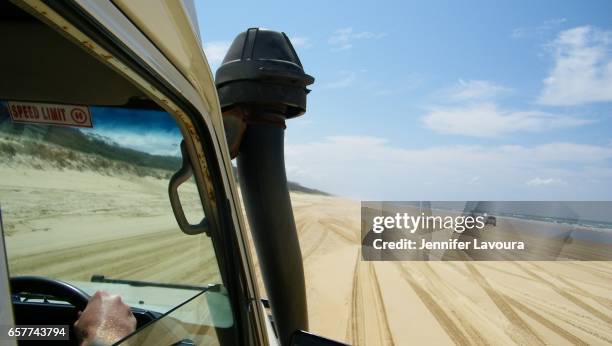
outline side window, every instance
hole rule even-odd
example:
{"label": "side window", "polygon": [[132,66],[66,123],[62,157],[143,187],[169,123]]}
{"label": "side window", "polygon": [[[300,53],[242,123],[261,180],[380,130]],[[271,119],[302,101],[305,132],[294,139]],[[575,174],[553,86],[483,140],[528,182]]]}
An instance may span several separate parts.
{"label": "side window", "polygon": [[[0,147],[2,157],[3,189],[2,197],[10,270],[13,275],[42,275],[64,280],[90,283],[94,280],[132,280],[162,284],[181,284],[199,286],[221,282],[210,238],[204,234],[190,236],[183,234],[177,226],[168,198],[168,180],[181,166],[180,144],[182,136],[173,118],[167,112],[113,107],[81,107],[91,114],[92,127],[77,127],[43,123],[46,114],[67,112],[69,106],[38,103],[3,102]],[[192,178],[180,186],[179,194],[187,216],[194,224],[202,220],[203,212],[196,186]]]}

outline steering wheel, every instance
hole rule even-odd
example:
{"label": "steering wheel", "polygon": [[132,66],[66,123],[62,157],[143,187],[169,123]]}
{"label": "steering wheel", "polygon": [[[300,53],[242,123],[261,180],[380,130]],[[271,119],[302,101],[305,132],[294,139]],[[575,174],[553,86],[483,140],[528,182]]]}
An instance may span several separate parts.
{"label": "steering wheel", "polygon": [[19,276],[10,278],[11,294],[26,293],[48,295],[67,302],[73,305],[77,310],[82,311],[84,310],[89,300],[89,295],[80,289],[68,283],[58,280],[37,276]]}

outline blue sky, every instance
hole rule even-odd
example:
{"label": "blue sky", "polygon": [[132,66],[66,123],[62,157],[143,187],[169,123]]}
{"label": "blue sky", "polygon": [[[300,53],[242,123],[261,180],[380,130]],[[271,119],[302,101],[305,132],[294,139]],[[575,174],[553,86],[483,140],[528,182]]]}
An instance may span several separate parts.
{"label": "blue sky", "polygon": [[210,64],[215,70],[235,35],[249,27],[263,27],[286,32],[292,40],[307,72],[317,78],[308,99],[308,111],[303,117],[287,122],[286,157],[289,178],[311,187],[358,199],[419,200],[479,199],[510,200],[610,200],[612,186],[612,1],[544,1],[530,2],[474,1],[380,2],[357,5],[347,1],[311,1],[294,3],[263,1],[239,6],[231,2],[197,1],[197,8],[201,34]]}

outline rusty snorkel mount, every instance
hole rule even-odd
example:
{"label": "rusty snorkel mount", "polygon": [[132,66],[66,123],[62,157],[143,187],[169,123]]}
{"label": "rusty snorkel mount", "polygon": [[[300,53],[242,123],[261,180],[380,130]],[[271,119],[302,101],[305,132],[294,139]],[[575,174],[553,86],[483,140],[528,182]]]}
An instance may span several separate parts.
{"label": "rusty snorkel mount", "polygon": [[279,339],[282,345],[288,345],[295,330],[308,330],[307,306],[303,264],[288,188],[284,160],[284,140],[285,120],[304,114],[306,110],[306,96],[309,91],[306,87],[314,82],[314,78],[304,73],[301,63],[288,37],[283,33],[255,28],[251,28],[236,37],[217,72],[215,81],[222,109],[226,134],[232,158],[237,157],[238,174],[244,203]]}

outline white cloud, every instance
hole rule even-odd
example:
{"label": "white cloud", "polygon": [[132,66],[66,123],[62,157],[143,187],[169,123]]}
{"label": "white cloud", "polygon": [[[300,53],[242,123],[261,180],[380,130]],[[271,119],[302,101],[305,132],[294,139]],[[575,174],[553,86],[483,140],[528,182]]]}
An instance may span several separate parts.
{"label": "white cloud", "polygon": [[510,37],[515,38],[540,37],[546,33],[556,28],[568,20],[564,18],[555,18],[544,21],[541,25],[534,27],[523,27],[515,28],[512,32]]}
{"label": "white cloud", "polygon": [[531,179],[526,182],[527,185],[532,186],[556,186],[563,185],[567,184],[561,179],[557,178],[544,178],[536,177],[532,179]]}
{"label": "white cloud", "polygon": [[231,41],[212,41],[204,44],[204,50],[210,66],[213,73],[214,74],[216,70],[220,65],[231,44]]}
{"label": "white cloud", "polygon": [[[419,87],[426,80],[422,76],[416,73],[410,73],[406,75],[403,75],[400,81],[393,82],[388,80],[383,81],[379,80],[359,80],[359,90],[369,94],[373,93],[374,96],[404,95],[413,91]],[[371,76],[366,69],[360,71],[360,73]]]}
{"label": "white cloud", "polygon": [[540,104],[555,106],[568,106],[596,102],[612,102],[612,31],[601,30],[590,26],[583,26],[561,32],[556,39],[549,45],[553,53],[555,65],[549,76],[543,82],[544,86],[538,100]]}
{"label": "white cloud", "polygon": [[511,157],[520,157],[529,162],[542,162],[575,163],[586,164],[612,158],[612,146],[601,146],[563,142],[555,142],[553,143],[543,144],[530,148],[518,145],[506,145],[498,147],[502,153]]}
{"label": "white cloud", "polygon": [[346,71],[342,71],[341,74],[340,78],[334,81],[324,84],[323,87],[327,89],[339,89],[346,88],[352,86],[356,79],[356,75],[354,72]]}
{"label": "white cloud", "polygon": [[301,36],[292,36],[290,37],[289,37],[292,44],[295,48],[302,48],[306,49],[312,47],[312,43],[311,43],[309,38]]}
{"label": "white cloud", "polygon": [[354,32],[352,27],[347,27],[340,29],[336,30],[328,40],[329,44],[332,45],[333,49],[337,51],[349,49],[353,47],[353,43],[358,40],[379,39],[387,35],[384,33],[375,33],[367,31],[359,32]]}
{"label": "white cloud", "polygon": [[475,176],[471,178],[468,182],[468,184],[472,185],[474,184],[478,184],[478,183],[480,180],[480,176]]}
{"label": "white cloud", "polygon": [[[596,199],[606,198],[606,192],[612,190],[612,171],[608,162],[612,157],[612,147],[566,143],[551,143],[533,146],[475,146],[455,145],[403,148],[393,145],[384,139],[370,136],[337,136],[318,141],[296,145],[286,145],[286,158],[290,179],[302,184],[337,194],[361,199],[400,200],[482,200],[495,199],[499,200],[556,199]],[[558,189],[548,190],[544,193],[525,183],[535,178],[544,176],[533,183],[546,184],[547,179],[552,179],[549,184],[563,182]],[[598,171],[596,180],[590,179]]]}
{"label": "white cloud", "polygon": [[420,119],[425,127],[439,133],[479,137],[494,137],[510,133],[527,131],[536,132],[582,125],[592,121],[575,117],[558,115],[539,111],[517,111],[505,110],[490,102],[483,102],[465,106],[435,107]]}
{"label": "white cloud", "polygon": [[155,155],[159,155],[180,156],[180,146],[181,136],[179,132],[163,131],[156,131],[138,132],[134,130],[115,128],[99,128],[94,130],[84,129],[83,132],[96,136],[121,146]]}
{"label": "white cloud", "polygon": [[460,79],[455,85],[443,91],[442,96],[452,101],[484,100],[488,99],[492,99],[504,94],[506,94],[512,91],[512,89],[489,81],[481,80],[467,80],[467,81]]}

